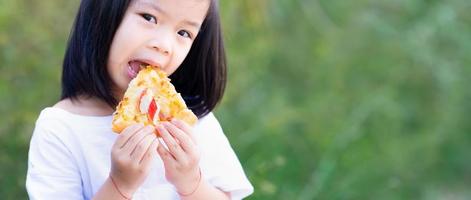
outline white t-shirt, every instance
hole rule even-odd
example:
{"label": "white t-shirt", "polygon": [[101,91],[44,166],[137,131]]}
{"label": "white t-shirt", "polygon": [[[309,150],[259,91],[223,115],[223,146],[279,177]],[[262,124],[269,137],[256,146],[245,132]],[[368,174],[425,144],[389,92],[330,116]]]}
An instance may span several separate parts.
{"label": "white t-shirt", "polygon": [[[74,114],[58,108],[49,107],[43,110],[37,120],[30,145],[26,186],[30,199],[60,200],[91,199],[105,181],[109,175],[111,159],[110,152],[117,135],[111,131],[111,124],[112,116],[85,116]],[[211,113],[199,120],[194,129],[198,147],[201,153],[200,166],[204,179],[216,187],[231,194],[232,199],[241,199],[253,193],[253,187],[248,180],[237,157],[234,153],[215,116]],[[143,184],[133,195],[133,199],[179,199],[175,189],[165,178],[162,160],[158,157],[153,162],[151,172]]]}

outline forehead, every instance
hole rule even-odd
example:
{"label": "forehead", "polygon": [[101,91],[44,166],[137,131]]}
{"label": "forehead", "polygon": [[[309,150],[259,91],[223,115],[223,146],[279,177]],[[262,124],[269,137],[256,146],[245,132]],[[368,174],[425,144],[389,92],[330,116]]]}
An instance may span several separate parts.
{"label": "forehead", "polygon": [[206,16],[209,6],[211,0],[134,0],[131,5],[137,7],[141,7],[146,8],[155,9],[168,17],[179,19],[185,19],[202,22]]}

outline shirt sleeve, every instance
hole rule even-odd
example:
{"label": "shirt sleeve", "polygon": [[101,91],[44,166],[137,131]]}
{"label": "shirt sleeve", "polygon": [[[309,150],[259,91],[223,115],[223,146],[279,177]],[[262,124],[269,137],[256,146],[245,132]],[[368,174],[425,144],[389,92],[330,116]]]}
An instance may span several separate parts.
{"label": "shirt sleeve", "polygon": [[201,169],[206,180],[211,184],[225,192],[230,193],[232,199],[242,199],[253,193],[253,187],[246,176],[240,162],[237,157],[222,129],[219,123],[212,113],[210,113],[201,120],[201,126],[197,126],[196,130],[197,136],[197,141],[202,155],[200,163]]}
{"label": "shirt sleeve", "polygon": [[84,199],[82,192],[81,176],[70,148],[70,142],[65,135],[67,128],[57,120],[46,120],[37,121],[30,144],[28,163],[28,168],[26,182],[26,188],[30,199],[34,200],[39,199],[49,199],[53,200],[58,199],[64,199],[77,200]]}

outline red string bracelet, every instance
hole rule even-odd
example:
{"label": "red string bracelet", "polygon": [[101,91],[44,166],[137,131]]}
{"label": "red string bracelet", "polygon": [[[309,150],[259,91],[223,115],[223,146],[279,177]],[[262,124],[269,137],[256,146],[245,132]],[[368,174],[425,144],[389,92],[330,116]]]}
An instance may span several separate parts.
{"label": "red string bracelet", "polygon": [[117,185],[114,180],[112,176],[111,177],[111,173],[109,176],[111,181],[112,181],[112,182],[114,186],[118,192],[124,199],[129,200],[133,200],[122,193]]}
{"label": "red string bracelet", "polygon": [[202,175],[200,167],[199,170],[199,176],[197,184],[194,190],[187,194],[183,194],[177,191],[177,193],[181,196],[189,196],[196,192],[196,191],[198,188],[201,182],[202,178]]}

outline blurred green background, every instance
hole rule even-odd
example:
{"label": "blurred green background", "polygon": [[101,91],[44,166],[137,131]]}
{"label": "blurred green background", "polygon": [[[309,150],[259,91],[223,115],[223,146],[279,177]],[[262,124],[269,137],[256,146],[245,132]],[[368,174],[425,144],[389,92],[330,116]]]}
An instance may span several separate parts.
{"label": "blurred green background", "polygon": [[[471,89],[467,89],[471,74],[471,1],[467,0],[270,0],[227,0],[220,3],[229,62],[229,81],[225,98],[215,112],[255,188],[255,192],[250,199],[471,199]],[[40,109],[55,104],[60,93],[61,64],[67,39],[79,1],[45,0],[39,1],[17,0],[0,0],[0,199],[26,199],[25,178],[29,140]]]}

